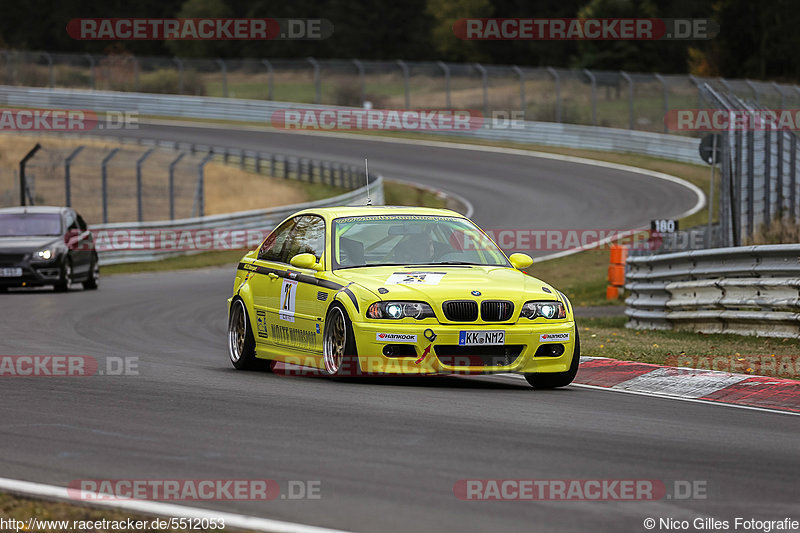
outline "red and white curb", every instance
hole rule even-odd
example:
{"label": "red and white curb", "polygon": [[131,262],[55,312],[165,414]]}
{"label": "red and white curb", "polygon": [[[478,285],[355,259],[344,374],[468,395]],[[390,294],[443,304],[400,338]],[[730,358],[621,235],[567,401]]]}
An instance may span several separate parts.
{"label": "red and white curb", "polygon": [[675,367],[596,357],[581,357],[581,363],[574,384],[627,392],[638,393],[710,402],[800,414],[800,381],[717,371]]}

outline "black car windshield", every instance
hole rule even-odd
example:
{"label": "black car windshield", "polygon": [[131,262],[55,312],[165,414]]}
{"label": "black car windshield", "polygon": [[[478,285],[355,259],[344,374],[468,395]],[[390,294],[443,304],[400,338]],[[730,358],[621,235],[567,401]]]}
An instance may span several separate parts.
{"label": "black car windshield", "polygon": [[27,236],[56,236],[61,234],[61,218],[59,214],[55,213],[22,213],[4,214],[0,213],[0,237]]}
{"label": "black car windshield", "polygon": [[332,248],[334,268],[344,268],[389,265],[460,265],[511,266],[501,251],[484,233],[468,220],[458,217],[426,215],[380,215],[376,216],[359,216],[334,219]]}

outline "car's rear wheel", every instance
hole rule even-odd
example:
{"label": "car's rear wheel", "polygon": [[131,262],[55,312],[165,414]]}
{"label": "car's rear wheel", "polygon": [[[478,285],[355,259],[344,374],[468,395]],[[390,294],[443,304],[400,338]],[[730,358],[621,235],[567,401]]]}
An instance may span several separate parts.
{"label": "car's rear wheel", "polygon": [[345,309],[338,303],[331,306],[326,317],[323,338],[323,358],[327,374],[336,377],[344,377],[357,376],[361,374],[352,324]]}
{"label": "car's rear wheel", "polygon": [[525,377],[529,384],[536,389],[549,389],[567,386],[575,379],[578,371],[580,360],[580,343],[578,330],[576,326],[575,333],[575,347],[573,357],[569,368],[566,372],[554,373],[526,373]]}
{"label": "car's rear wheel", "polygon": [[96,290],[99,285],[99,267],[98,260],[96,256],[94,256],[90,265],[89,278],[82,283],[84,290]]}
{"label": "car's rear wheel", "polygon": [[54,285],[54,292],[65,292],[67,291],[72,280],[72,265],[70,260],[66,259],[62,265],[60,278]]}
{"label": "car's rear wheel", "polygon": [[255,358],[255,342],[244,302],[237,298],[231,304],[228,326],[228,348],[230,360],[235,368],[241,370],[266,370],[271,371],[275,365],[274,361]]}

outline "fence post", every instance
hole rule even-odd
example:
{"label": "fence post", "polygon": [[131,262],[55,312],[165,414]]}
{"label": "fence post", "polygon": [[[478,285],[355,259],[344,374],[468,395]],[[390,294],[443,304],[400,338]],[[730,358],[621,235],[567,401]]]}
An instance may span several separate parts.
{"label": "fence post", "polygon": [[138,58],[134,56],[130,56],[134,64],[135,89],[135,93],[140,91],[140,67]]}
{"label": "fence post", "polygon": [[268,87],[267,100],[273,100],[274,94],[274,73],[272,65],[270,61],[266,59],[262,59],[261,63],[266,67],[268,76]]}
{"label": "fence post", "polygon": [[151,154],[155,150],[155,146],[146,151],[136,162],[137,196],[137,220],[142,223],[143,219],[142,182],[142,177],[141,168],[143,163]]}
{"label": "fence post", "polygon": [[596,112],[597,108],[596,93],[596,76],[587,69],[583,69],[583,73],[590,79],[591,83],[591,93],[592,115],[592,125],[595,126],[597,125],[597,119]]}
{"label": "fence post", "polygon": [[66,158],[65,163],[65,204],[67,207],[71,207],[71,184],[70,167],[73,159],[83,150],[84,146],[81,145],[77,148]]}
{"label": "fence post", "polygon": [[797,210],[796,206],[797,196],[796,192],[797,182],[797,167],[796,163],[797,141],[797,136],[793,134],[790,137],[790,186],[791,218],[793,222],[796,222]]}
{"label": "fence post", "polygon": [[482,78],[483,105],[484,109],[484,115],[485,117],[489,115],[488,87],[488,74],[485,68],[479,63],[475,63],[474,66],[480,73]]}
{"label": "fence post", "polygon": [[451,108],[451,102],[450,79],[450,70],[446,63],[442,61],[437,61],[436,63],[443,71],[445,79],[446,108]]}
{"label": "fence post", "polygon": [[780,104],[779,104],[781,109],[785,109],[785,96],[782,90],[779,85],[775,82],[773,81],[771,84],[775,91],[779,94],[780,100]]}
{"label": "fence post", "polygon": [[[37,143],[22,159],[19,164],[20,188],[20,206],[26,206],[26,195],[28,195],[28,190],[26,176],[26,167],[27,163],[41,147],[41,143]],[[31,206],[34,203],[33,198],[31,198]]]}
{"label": "fence post", "polygon": [[526,110],[525,84],[524,72],[518,66],[514,65],[510,68],[516,73],[517,73],[520,79],[520,103],[522,115],[522,119],[525,120]]}
{"label": "fence post", "polygon": [[95,59],[91,54],[87,53],[83,55],[85,55],[89,62],[91,75],[91,88],[93,91],[96,87],[96,82]]}
{"label": "fence post", "polygon": [[556,122],[561,124],[561,105],[560,82],[560,76],[556,70],[551,67],[547,67],[548,73],[553,77],[555,86],[556,102]]}
{"label": "fence post", "polygon": [[11,61],[11,57],[10,53],[6,50],[0,50],[0,54],[4,57],[6,64],[6,85],[13,85],[13,71]]}
{"label": "fence post", "polygon": [[629,125],[629,129],[632,130],[634,129],[634,83],[632,77],[627,73],[623,71],[620,71],[620,75],[627,81],[628,85],[629,100],[628,105]]}
{"label": "fence post", "polygon": [[216,61],[219,66],[220,66],[222,79],[223,97],[228,97],[227,76],[227,67],[225,61],[222,59],[218,58]]}
{"label": "fence post", "polygon": [[664,133],[668,133],[668,130],[666,118],[669,111],[669,98],[668,87],[666,81],[661,74],[655,74],[654,77],[662,84],[663,92],[664,113],[663,122],[664,127],[663,128]]}
{"label": "fence post", "polygon": [[781,129],[776,130],[777,150],[776,158],[777,162],[776,167],[776,200],[777,206],[775,212],[776,215],[782,218],[785,216],[784,209],[784,202],[785,198],[783,192],[783,143],[784,133]]}
{"label": "fence post", "polygon": [[172,57],[173,61],[177,64],[178,68],[179,78],[179,89],[178,87],[179,93],[177,94],[183,94],[184,90],[184,64],[181,59],[177,57]]}
{"label": "fence post", "polygon": [[717,163],[716,157],[717,153],[717,137],[715,134],[712,139],[712,155],[711,170],[709,190],[708,211],[708,215],[706,237],[706,247],[709,248],[713,246],[712,237],[714,200],[716,163]]}
{"label": "fence post", "polygon": [[764,184],[764,223],[767,229],[771,226],[771,220],[772,216],[771,209],[771,157],[770,134],[770,124],[768,120],[764,120],[764,171],[765,175]]}
{"label": "fence post", "polygon": [[[206,165],[211,159],[213,156],[213,152],[209,151],[202,161],[198,164],[198,178],[195,202],[198,208],[200,217],[204,217],[204,169]],[[193,217],[195,210],[193,207]]]}
{"label": "fence post", "polygon": [[745,82],[750,88],[753,93],[754,100],[757,105],[760,105],[759,100],[759,93],[755,85],[751,80],[747,79],[746,78]]}
{"label": "fence post", "polygon": [[365,70],[363,64],[360,60],[356,59],[352,59],[352,61],[356,67],[358,71],[360,87],[361,103],[362,108],[366,100],[365,79]]}
{"label": "fence post", "polygon": [[186,154],[185,152],[181,152],[170,164],[169,169],[169,206],[170,220],[174,220],[174,171],[176,166],[182,159]]}
{"label": "fence post", "polygon": [[307,57],[306,59],[311,65],[313,69],[314,82],[315,88],[315,99],[314,104],[321,104],[321,85],[320,66],[318,61],[312,57]]}
{"label": "fence post", "polygon": [[41,52],[42,56],[46,59],[48,63],[49,81],[49,87],[54,89],[54,66],[51,54],[47,52]]}
{"label": "fence post", "polygon": [[120,148],[115,148],[102,160],[101,167],[101,182],[102,200],[103,224],[108,223],[108,214],[107,191],[107,166],[110,160],[119,152]]}
{"label": "fence post", "polygon": [[409,70],[407,65],[403,60],[397,59],[396,63],[401,69],[403,76],[405,104],[405,109],[410,109],[410,100],[409,77]]}
{"label": "fence post", "polygon": [[[752,236],[755,230],[755,217],[754,213],[755,205],[755,167],[754,163],[755,151],[754,147],[755,135],[752,128],[748,128],[747,135],[747,156],[748,166],[747,170],[748,184],[748,219],[747,223],[748,231],[748,235]],[[750,119],[754,121],[755,117],[751,115]]]}
{"label": "fence post", "polygon": [[697,108],[699,109],[703,107],[702,104],[702,97],[700,81],[693,75],[688,75],[688,77],[694,84],[697,90],[698,98]]}

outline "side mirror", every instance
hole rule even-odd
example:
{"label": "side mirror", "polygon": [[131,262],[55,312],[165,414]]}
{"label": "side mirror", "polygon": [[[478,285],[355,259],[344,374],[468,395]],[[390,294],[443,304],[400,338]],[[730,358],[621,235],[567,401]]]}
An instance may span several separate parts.
{"label": "side mirror", "polygon": [[316,258],[313,254],[309,253],[302,253],[291,257],[290,264],[298,268],[311,269],[318,271],[324,270],[321,264],[317,262]]}
{"label": "side mirror", "polygon": [[520,270],[530,267],[534,262],[532,258],[526,254],[520,253],[515,253],[508,257],[513,267]]}

